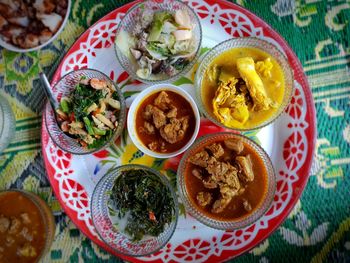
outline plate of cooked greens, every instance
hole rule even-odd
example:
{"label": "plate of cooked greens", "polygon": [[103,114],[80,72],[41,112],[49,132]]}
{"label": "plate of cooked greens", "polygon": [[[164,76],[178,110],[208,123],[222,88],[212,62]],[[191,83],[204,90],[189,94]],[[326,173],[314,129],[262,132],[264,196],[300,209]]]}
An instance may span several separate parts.
{"label": "plate of cooked greens", "polygon": [[[42,147],[46,170],[55,194],[69,217],[85,235],[102,248],[125,260],[135,262],[219,262],[241,255],[265,240],[284,220],[297,202],[307,182],[315,144],[315,111],[311,93],[300,62],[285,40],[262,20],[242,7],[225,1],[197,0],[179,1],[173,0],[133,2],[111,11],[81,35],[63,58],[52,80],[53,93],[61,103],[58,113],[47,106],[42,128]],[[156,83],[160,85],[174,85],[191,96],[201,114],[198,134],[193,146],[200,144],[200,148],[188,148],[185,153],[168,158],[149,156],[144,149],[158,145],[162,150],[161,131],[168,138],[178,138],[169,141],[179,143],[189,126],[184,108],[179,106],[174,95],[156,94],[148,108],[146,97],[139,97],[142,91]],[[139,118],[135,140],[131,140],[122,117],[134,100],[145,106],[143,111],[130,120]],[[83,69],[100,71],[104,77],[73,78],[64,91],[57,88],[61,78]],[[211,141],[210,133],[222,139],[238,133],[241,139],[231,143],[224,140]],[[88,149],[90,138],[95,143],[109,133],[113,132],[105,144]],[[112,86],[96,89],[93,78],[103,79]],[[73,151],[67,146],[71,142],[78,151]],[[237,211],[237,216],[221,214]],[[252,190],[260,188],[259,197]],[[142,140],[145,136],[154,141]],[[59,140],[53,136],[53,129]]]}

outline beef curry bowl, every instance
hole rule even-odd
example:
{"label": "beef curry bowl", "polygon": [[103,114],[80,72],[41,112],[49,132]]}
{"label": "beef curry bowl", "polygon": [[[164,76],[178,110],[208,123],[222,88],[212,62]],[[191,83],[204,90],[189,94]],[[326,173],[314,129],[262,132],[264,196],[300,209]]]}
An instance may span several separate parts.
{"label": "beef curry bowl", "polygon": [[284,110],[288,105],[292,95],[294,86],[293,81],[293,73],[288,61],[282,52],[277,47],[263,40],[256,38],[249,37],[245,38],[240,38],[230,39],[219,44],[206,54],[197,70],[195,78],[196,94],[200,110],[212,121],[218,125],[227,128],[238,130],[248,130],[260,128],[269,124],[275,120]]}
{"label": "beef curry bowl", "polygon": [[194,141],[199,131],[200,117],[196,104],[190,95],[181,88],[168,84],[157,84],[142,91],[135,99],[131,105],[128,113],[127,126],[129,135],[132,141],[136,146],[140,150],[146,154],[158,158],[169,158],[177,155],[185,151]]}
{"label": "beef curry bowl", "polygon": [[264,215],[272,203],[276,187],[276,178],[272,164],[267,154],[260,146],[250,139],[242,135],[226,132],[203,136],[190,147],[182,158],[180,164],[178,171],[178,191],[187,211],[199,221],[213,228],[225,230],[231,230],[244,227],[250,225]]}

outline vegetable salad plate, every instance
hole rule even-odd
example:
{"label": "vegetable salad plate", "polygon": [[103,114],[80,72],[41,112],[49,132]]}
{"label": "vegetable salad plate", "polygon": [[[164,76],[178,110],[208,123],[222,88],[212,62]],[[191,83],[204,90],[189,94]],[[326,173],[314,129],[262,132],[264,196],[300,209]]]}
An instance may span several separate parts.
{"label": "vegetable salad plate", "polygon": [[[45,164],[48,176],[56,196],[67,214],[85,235],[104,249],[128,261],[145,262],[155,261],[160,262],[186,262],[223,261],[237,256],[251,249],[270,235],[285,219],[298,200],[307,182],[312,161],[316,135],[316,125],[314,104],[310,90],[300,62],[284,39],[280,36],[263,21],[242,7],[225,1],[202,0],[190,0],[185,2],[198,14],[203,29],[202,54],[217,44],[229,38],[251,36],[258,37],[276,45],[286,55],[293,70],[295,81],[294,93],[290,103],[281,116],[273,123],[259,130],[243,133],[258,142],[270,156],[277,175],[277,188],[272,205],[263,217],[250,226],[232,231],[220,231],[205,226],[187,214],[180,204],[180,215],[176,231],[166,246],[156,253],[145,257],[134,258],[117,254],[109,249],[100,239],[92,223],[90,207],[90,199],[97,181],[111,168],[125,164],[143,164],[157,169],[168,176],[175,188],[176,182],[176,172],[181,156],[168,159],[158,159],[145,155],[134,146],[127,133],[126,128],[113,147],[108,148],[92,155],[78,156],[60,150],[50,139],[43,119],[42,132],[42,146]],[[97,69],[105,73],[119,85],[126,99],[128,107],[135,96],[148,85],[131,79],[118,63],[113,45],[118,24],[126,12],[137,2],[133,2],[111,12],[88,29],[73,45],[63,59],[54,75],[53,85],[66,73],[81,68],[90,68]],[[194,97],[195,93],[193,83],[196,64],[187,75],[180,78],[172,83],[187,91]],[[199,136],[224,130],[202,117]]]}

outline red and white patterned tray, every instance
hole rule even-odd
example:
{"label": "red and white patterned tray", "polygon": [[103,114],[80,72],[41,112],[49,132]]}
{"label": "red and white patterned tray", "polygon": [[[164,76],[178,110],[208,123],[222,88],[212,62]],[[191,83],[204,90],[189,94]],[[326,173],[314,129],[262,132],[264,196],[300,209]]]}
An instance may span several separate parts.
{"label": "red and white patterned tray", "polygon": [[[258,17],[241,7],[225,1],[201,0],[188,0],[187,3],[193,8],[200,18],[203,30],[203,47],[209,48],[222,41],[232,37],[255,36],[277,45],[287,57],[294,71],[296,89],[290,104],[284,113],[275,123],[248,135],[259,141],[271,157],[277,176],[277,189],[272,206],[264,216],[254,224],[243,229],[232,231],[220,231],[209,228],[196,221],[189,215],[181,214],[175,234],[164,248],[151,256],[136,258],[119,255],[109,249],[99,238],[92,224],[89,203],[95,184],[107,169],[113,166],[129,163],[139,163],[153,166],[170,176],[172,181],[176,182],[176,170],[180,157],[164,160],[156,160],[139,152],[131,142],[125,131],[114,147],[89,156],[75,156],[64,152],[54,145],[47,132],[43,118],[42,133],[42,147],[47,173],[56,196],[67,214],[80,230],[93,241],[108,251],[126,260],[140,262],[152,261],[163,262],[186,262],[223,261],[241,254],[257,245],[271,234],[285,219],[298,200],[307,182],[314,151],[316,132],[315,110],[311,92],[299,61],[284,39]],[[117,26],[126,11],[137,2],[133,2],[111,12],[88,29],[72,46],[62,61],[53,78],[52,85],[63,75],[75,69],[88,67],[101,70],[118,83],[127,99],[128,106],[135,95],[147,85],[131,80],[118,64],[113,47],[113,43]],[[189,74],[175,83],[194,96],[193,73]],[[203,118],[199,135],[221,131],[221,129]]]}

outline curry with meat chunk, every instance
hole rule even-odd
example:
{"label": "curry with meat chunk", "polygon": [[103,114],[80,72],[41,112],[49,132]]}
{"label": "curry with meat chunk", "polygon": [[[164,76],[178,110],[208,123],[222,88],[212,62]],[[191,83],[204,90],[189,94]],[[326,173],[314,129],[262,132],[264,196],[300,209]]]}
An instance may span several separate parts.
{"label": "curry with meat chunk", "polygon": [[144,145],[154,152],[167,153],[175,152],[185,146],[191,138],[195,129],[195,116],[191,104],[183,97],[179,94],[175,92],[166,90],[152,94],[143,100],[137,110],[136,115],[136,124],[137,136]]}
{"label": "curry with meat chunk", "polygon": [[275,59],[270,55],[259,49],[258,48],[234,48],[224,52],[214,59],[206,71],[202,84],[202,99],[207,110],[213,117],[226,126],[232,128],[241,128],[245,129],[257,126],[271,117],[277,111],[283,100],[285,89],[285,84],[283,70]]}
{"label": "curry with meat chunk", "polygon": [[47,238],[48,238],[46,228],[49,227],[44,220],[40,211],[36,204],[24,194],[18,191],[0,192],[0,262],[37,262],[45,247]]}
{"label": "curry with meat chunk", "polygon": [[232,139],[210,142],[201,149],[188,158],[185,173],[185,180],[186,188],[192,203],[203,213],[209,217],[222,221],[237,220],[247,216],[255,211],[262,203],[267,192],[267,171],[262,160],[251,146],[238,139]]}

